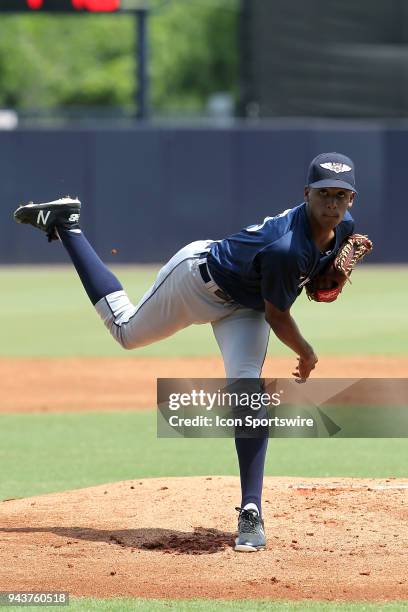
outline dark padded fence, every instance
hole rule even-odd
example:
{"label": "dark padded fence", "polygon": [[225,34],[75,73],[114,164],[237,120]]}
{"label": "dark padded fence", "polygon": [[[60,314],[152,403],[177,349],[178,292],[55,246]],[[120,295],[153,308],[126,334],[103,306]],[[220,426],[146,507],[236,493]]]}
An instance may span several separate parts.
{"label": "dark padded fence", "polygon": [[[187,242],[203,238],[220,238],[302,201],[306,170],[310,159],[319,152],[337,150],[350,155],[356,162],[359,193],[353,211],[358,230],[371,235],[376,248],[369,260],[379,262],[404,262],[408,260],[405,230],[408,226],[407,175],[408,129],[388,128],[380,124],[360,125],[347,122],[308,122],[295,121],[238,125],[229,129],[137,127],[130,129],[19,130],[14,132],[0,132],[0,263],[43,263],[68,261],[60,244],[48,245],[44,236],[29,228],[16,225],[12,220],[12,211],[20,202],[49,200],[68,194],[80,197],[83,203],[83,228],[104,260],[119,262],[159,262],[165,260]],[[110,254],[113,247],[119,251],[115,258]]]}

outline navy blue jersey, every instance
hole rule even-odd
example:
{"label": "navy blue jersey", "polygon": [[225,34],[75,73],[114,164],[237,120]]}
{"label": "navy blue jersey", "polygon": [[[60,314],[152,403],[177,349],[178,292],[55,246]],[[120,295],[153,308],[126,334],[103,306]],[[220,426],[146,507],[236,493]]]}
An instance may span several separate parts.
{"label": "navy blue jersey", "polygon": [[274,217],[267,217],[262,224],[250,226],[235,234],[213,244],[207,258],[208,268],[216,283],[238,303],[257,310],[265,310],[264,300],[269,301],[281,311],[287,310],[299,295],[305,282],[323,269],[329,261],[333,259],[344,239],[354,232],[354,221],[348,211],[335,229],[335,244],[329,252],[321,253],[313,241],[305,202]]}

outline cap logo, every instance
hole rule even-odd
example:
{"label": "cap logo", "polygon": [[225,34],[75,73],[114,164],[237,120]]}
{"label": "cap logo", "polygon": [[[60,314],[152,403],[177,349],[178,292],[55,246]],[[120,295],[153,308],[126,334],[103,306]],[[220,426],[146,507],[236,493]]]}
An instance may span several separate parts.
{"label": "cap logo", "polygon": [[352,170],[352,168],[346,164],[338,162],[326,162],[319,165],[322,167],[336,173],[348,172],[348,171]]}

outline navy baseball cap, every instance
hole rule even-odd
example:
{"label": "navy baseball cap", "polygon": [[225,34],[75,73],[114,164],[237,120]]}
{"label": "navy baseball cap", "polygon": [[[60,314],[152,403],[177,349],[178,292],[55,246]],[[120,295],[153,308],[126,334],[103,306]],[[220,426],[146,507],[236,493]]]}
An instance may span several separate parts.
{"label": "navy baseball cap", "polygon": [[307,179],[307,186],[315,188],[333,187],[347,189],[356,192],[355,181],[354,163],[350,158],[340,153],[333,152],[331,153],[323,153],[314,158],[310,164]]}

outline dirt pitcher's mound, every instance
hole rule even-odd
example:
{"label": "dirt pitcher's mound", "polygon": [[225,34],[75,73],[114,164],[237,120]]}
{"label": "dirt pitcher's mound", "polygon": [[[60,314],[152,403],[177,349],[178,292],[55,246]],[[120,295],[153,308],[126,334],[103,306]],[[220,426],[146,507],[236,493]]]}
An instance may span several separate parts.
{"label": "dirt pitcher's mound", "polygon": [[268,550],[256,553],[235,553],[232,548],[236,523],[234,508],[238,501],[239,483],[235,477],[195,477],[130,481],[32,498],[0,502],[0,580],[3,590],[62,590],[76,596],[128,596],[174,598],[258,598],[366,600],[408,599],[406,556],[408,544],[408,480],[304,479],[266,478],[264,510],[268,540]]}

